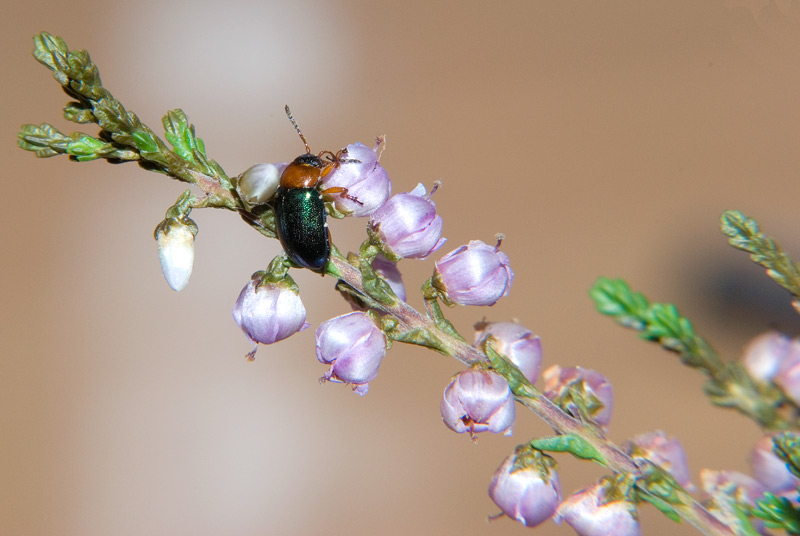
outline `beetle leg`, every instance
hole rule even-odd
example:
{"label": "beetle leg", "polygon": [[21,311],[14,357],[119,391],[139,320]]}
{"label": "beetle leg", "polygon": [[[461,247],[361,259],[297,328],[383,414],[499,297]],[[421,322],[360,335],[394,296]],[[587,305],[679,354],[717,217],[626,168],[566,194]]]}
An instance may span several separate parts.
{"label": "beetle leg", "polygon": [[340,196],[353,201],[363,206],[363,203],[354,196],[348,194],[348,189],[343,187],[333,187],[320,191],[324,195],[337,194]]}
{"label": "beetle leg", "polygon": [[329,164],[324,168],[321,174],[323,179],[327,174],[336,169],[343,163],[361,163],[361,160],[343,157],[347,153],[347,149],[341,149],[335,153],[331,151],[323,151],[317,156],[321,157],[324,155]]}
{"label": "beetle leg", "polygon": [[333,164],[337,164],[339,160],[339,156],[342,150],[336,153],[332,153],[334,152],[327,150],[319,153],[318,155],[320,158],[324,156],[327,161]]}
{"label": "beetle leg", "polygon": [[341,149],[334,154],[333,155],[333,161],[338,164],[347,163],[361,163],[361,161],[357,159],[351,158],[347,158],[344,156],[348,152],[346,148],[345,149]]}

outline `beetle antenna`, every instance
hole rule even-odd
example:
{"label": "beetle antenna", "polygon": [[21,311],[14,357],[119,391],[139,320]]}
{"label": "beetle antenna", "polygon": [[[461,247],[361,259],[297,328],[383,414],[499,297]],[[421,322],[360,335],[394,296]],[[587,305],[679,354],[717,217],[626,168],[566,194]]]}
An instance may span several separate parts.
{"label": "beetle antenna", "polygon": [[289,119],[294,126],[297,132],[304,144],[306,149],[306,153],[309,154],[311,153],[309,146],[305,138],[296,122],[293,117],[290,110],[289,106],[285,104],[285,111]]}

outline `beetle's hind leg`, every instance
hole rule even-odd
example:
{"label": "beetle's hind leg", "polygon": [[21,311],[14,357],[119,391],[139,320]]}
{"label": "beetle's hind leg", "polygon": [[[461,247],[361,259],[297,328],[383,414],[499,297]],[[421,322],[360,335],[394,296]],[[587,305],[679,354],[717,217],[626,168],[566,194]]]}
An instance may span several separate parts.
{"label": "beetle's hind leg", "polygon": [[351,200],[363,206],[363,202],[362,202],[357,198],[347,193],[349,189],[342,187],[331,187],[319,192],[324,196],[329,196],[333,194],[337,194],[341,197]]}

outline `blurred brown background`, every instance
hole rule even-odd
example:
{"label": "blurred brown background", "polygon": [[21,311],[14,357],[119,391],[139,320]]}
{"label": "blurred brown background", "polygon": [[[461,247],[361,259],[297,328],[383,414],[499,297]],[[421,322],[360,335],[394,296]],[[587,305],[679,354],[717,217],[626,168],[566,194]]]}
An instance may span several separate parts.
{"label": "blurred brown background", "polygon": [[[505,519],[486,521],[497,510],[485,492],[494,469],[516,444],[549,431],[531,415],[520,415],[513,438],[482,436],[476,445],[441,425],[438,397],[459,364],[433,353],[396,344],[364,399],[338,385],[319,385],[324,368],[315,360],[312,329],[272,347],[261,347],[254,364],[243,358],[251,346],[230,318],[232,303],[252,272],[262,268],[280,250],[228,213],[199,211],[195,272],[187,289],[177,295],[162,281],[151,232],[183,187],[132,165],[38,160],[14,146],[19,124],[51,122],[68,132],[77,128],[59,117],[66,96],[30,54],[33,35],[43,29],[64,37],[72,49],[88,48],[110,91],[156,130],[166,109],[182,107],[194,122],[211,155],[232,175],[257,162],[286,161],[303,149],[282,111],[288,102],[315,151],[388,135],[383,161],[398,192],[443,179],[435,199],[445,220],[446,252],[471,239],[489,240],[501,231],[516,274],[511,296],[492,309],[456,309],[451,316],[464,331],[485,315],[494,320],[518,319],[543,337],[546,363],[598,368],[614,382],[616,400],[612,439],[660,428],[681,438],[694,476],[703,467],[747,470],[746,456],[759,430],[739,415],[704,404],[701,376],[595,313],[586,292],[599,275],[624,277],[654,300],[674,301],[726,358],[737,358],[748,339],[772,326],[797,334],[788,297],[718,233],[719,212],[736,207],[753,216],[798,257],[800,5],[752,0],[645,2],[240,2],[17,2],[5,7],[2,27],[3,109],[1,135],[4,199],[0,220],[3,256],[0,382],[0,535],[48,535],[521,534],[528,530]],[[297,274],[313,325],[347,310],[328,278]],[[565,493],[586,485],[603,472],[560,456]],[[645,534],[695,534],[645,507],[642,516]],[[342,249],[358,247],[364,221],[333,222],[334,238]],[[404,272],[414,305],[421,305],[416,291],[432,263],[407,261]],[[571,534],[571,529],[547,523],[536,534]]]}

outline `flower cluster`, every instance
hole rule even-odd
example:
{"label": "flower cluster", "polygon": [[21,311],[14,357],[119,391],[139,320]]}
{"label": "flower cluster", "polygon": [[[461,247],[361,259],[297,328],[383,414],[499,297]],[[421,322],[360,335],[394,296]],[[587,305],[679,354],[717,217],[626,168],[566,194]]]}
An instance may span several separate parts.
{"label": "flower cluster", "polygon": [[[518,454],[506,460],[496,472],[490,488],[490,495],[504,514],[528,526],[539,524],[548,518],[569,524],[581,536],[592,536],[609,534],[636,535],[641,533],[630,483],[620,485],[621,481],[605,478],[564,500],[554,499],[554,470],[549,467],[547,472],[528,470]],[[774,433],[763,436],[754,446],[749,457],[752,476],[735,471],[704,469],[700,470],[700,487],[704,496],[703,504],[719,523],[729,526],[741,525],[741,509],[753,510],[768,491],[780,500],[796,503],[800,481],[785,459],[777,454],[779,441],[791,441],[792,437]],[[607,379],[598,373],[578,367],[564,368],[553,366],[544,372],[544,394],[570,414],[605,428],[610,422],[612,399],[611,387]],[[755,339],[747,348],[742,358],[742,363],[753,379],[763,384],[764,388],[779,387],[792,402],[799,387],[793,380],[800,367],[800,341],[771,331]],[[625,453],[638,463],[655,464],[688,493],[697,490],[692,482],[685,452],[679,441],[661,431],[636,435],[624,445]],[[757,519],[751,522],[756,531],[767,535],[765,521]]]}
{"label": "flower cluster", "polygon": [[[368,217],[368,239],[362,247],[358,267],[402,303],[407,297],[397,262],[402,259],[424,259],[441,248],[447,240],[442,237],[443,222],[431,197],[438,185],[429,193],[421,183],[411,191],[390,196],[392,185],[387,172],[378,161],[381,139],[372,150],[361,143],[351,144],[337,154],[333,163],[324,170],[319,190],[327,201],[330,216]],[[319,362],[331,366],[321,379],[349,384],[360,395],[367,394],[369,382],[375,379],[394,332],[381,319],[387,310],[364,301],[368,296],[342,292],[356,311],[323,322],[316,331],[316,351]],[[445,304],[491,305],[508,293],[513,277],[508,258],[498,247],[473,241],[445,255],[437,264],[429,286]],[[285,262],[273,262],[269,271],[257,273],[241,293],[234,309],[234,318],[248,337],[256,343],[271,344],[305,328],[305,310],[299,298],[299,289],[287,275]],[[286,164],[257,164],[240,174],[235,181],[238,194],[247,210],[268,208],[278,189]],[[541,351],[538,338],[523,328],[498,325],[488,330],[502,345],[506,340],[517,348],[498,347],[535,378],[538,373]],[[485,371],[472,373],[494,379],[505,409],[502,416],[492,417],[490,410],[470,421],[459,402],[454,404],[452,427],[459,428],[455,421],[475,432],[484,430],[484,420],[493,418],[493,425],[485,428],[494,431],[509,431],[514,417],[514,403],[507,383],[501,376]],[[490,381],[468,387],[463,403],[470,408],[469,397],[481,396],[481,388],[491,390]],[[451,396],[458,397],[461,389],[450,389]]]}
{"label": "flower cluster", "polygon": [[[397,331],[392,301],[406,302],[406,289],[397,262],[403,259],[425,259],[440,249],[447,240],[442,237],[443,221],[431,197],[438,185],[429,193],[421,183],[410,192],[391,195],[391,182],[385,169],[378,162],[379,143],[373,150],[357,142],[342,150],[320,186],[331,215],[368,218],[367,238],[358,255],[348,257],[348,264],[359,269],[365,282],[365,293],[346,288],[342,293],[355,310],[320,323],[316,331],[316,354],[319,362],[329,367],[320,380],[348,384],[357,395],[366,395],[393,340],[422,344]],[[491,481],[488,493],[504,515],[531,528],[550,519],[571,525],[580,535],[606,534],[609,527],[622,536],[640,534],[630,481],[605,478],[563,500],[555,460],[533,446],[522,446],[499,466]],[[517,322],[485,322],[478,323],[472,347],[482,357],[454,376],[444,390],[439,409],[444,425],[458,433],[467,433],[474,442],[482,431],[511,436],[517,413],[514,390],[488,357],[494,354],[514,368],[531,387],[539,378],[543,357],[541,338]],[[434,263],[433,275],[423,288],[431,322],[446,330],[451,327],[443,318],[438,305],[491,306],[509,294],[514,274],[499,237],[495,246],[474,240],[449,252]],[[234,320],[254,343],[272,344],[308,327],[298,287],[286,271],[293,265],[283,257],[277,257],[265,272],[256,272],[240,294],[234,308]],[[584,368],[553,365],[542,372],[542,394],[570,416],[602,429],[609,427],[613,406],[612,384],[601,373]],[[655,462],[687,490],[693,490],[684,453],[678,441],[659,431],[634,437],[626,444],[625,451],[631,458]],[[270,206],[286,164],[256,164],[237,177],[236,189],[246,208]],[[780,352],[800,356],[788,341],[773,337],[754,346],[750,360],[769,380],[788,381],[793,369],[791,365],[776,366],[768,357]],[[765,471],[777,470],[774,460],[765,453],[753,454]],[[366,291],[367,279],[382,284],[385,293]],[[703,477],[705,491],[721,488],[706,484],[710,477]],[[435,338],[437,333],[426,331],[426,337]]]}
{"label": "flower cluster", "polygon": [[[348,264],[359,269],[364,279],[382,283],[384,291],[358,293],[342,292],[356,310],[323,322],[316,331],[316,352],[318,360],[329,367],[321,380],[349,384],[358,395],[366,395],[392,340],[428,345],[438,332],[428,329],[420,342],[408,338],[411,331],[399,332],[395,321],[386,321],[394,300],[405,301],[405,289],[397,262],[403,259],[425,259],[444,245],[443,222],[431,197],[438,185],[429,193],[421,183],[411,191],[390,196],[391,180],[378,161],[377,150],[353,143],[337,154],[337,163],[325,176],[320,190],[330,200],[329,213],[369,218],[367,228],[368,238],[357,256],[348,257]],[[493,368],[490,352],[514,367],[530,386],[537,382],[543,359],[541,338],[522,325],[512,322],[480,322],[472,347],[481,358],[472,362],[470,367],[456,374],[444,390],[440,406],[443,423],[456,433],[467,433],[474,441],[481,432],[511,435],[516,416],[515,395],[507,378]],[[588,535],[594,532],[579,524],[582,510],[599,511],[622,526],[638,527],[630,502],[619,500],[613,508],[597,500],[605,488],[598,484],[563,502],[554,460],[533,447],[520,448],[501,465],[490,483],[489,494],[505,515],[531,527],[550,519],[565,520]],[[439,305],[490,306],[509,294],[514,275],[508,256],[500,250],[501,237],[494,246],[475,239],[436,260],[432,276],[422,288],[431,321],[438,329],[449,330],[453,327],[444,320]],[[269,271],[256,274],[242,292],[234,310],[235,319],[251,340],[268,345],[308,326],[295,283],[286,273],[289,263],[274,261]],[[572,416],[605,428],[611,420],[612,386],[601,373],[579,367],[562,368],[554,364],[544,372],[544,395]],[[248,206],[267,203],[276,190],[282,165],[258,164],[239,176],[236,187]],[[656,458],[661,450],[646,438],[633,441],[639,454],[647,447]],[[678,462],[667,451],[660,459],[670,469],[680,471]]]}

